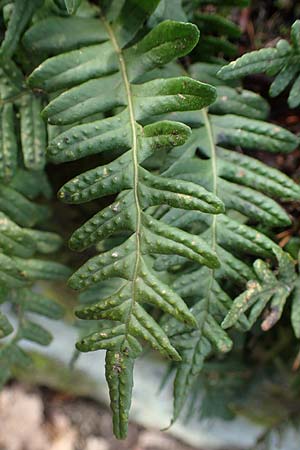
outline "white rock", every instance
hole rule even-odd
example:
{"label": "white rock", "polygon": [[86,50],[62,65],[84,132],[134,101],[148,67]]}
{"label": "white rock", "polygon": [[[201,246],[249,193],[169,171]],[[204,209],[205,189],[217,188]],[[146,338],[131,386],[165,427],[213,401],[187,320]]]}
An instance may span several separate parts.
{"label": "white rock", "polygon": [[109,445],[106,440],[101,438],[95,437],[89,437],[87,440],[85,450],[109,450]]}

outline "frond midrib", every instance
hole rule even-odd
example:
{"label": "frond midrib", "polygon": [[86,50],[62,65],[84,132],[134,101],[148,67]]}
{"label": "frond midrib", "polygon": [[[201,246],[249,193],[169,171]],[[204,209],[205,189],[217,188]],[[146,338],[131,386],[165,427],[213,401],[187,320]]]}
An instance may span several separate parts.
{"label": "frond midrib", "polygon": [[127,103],[132,139],[132,146],[131,150],[132,152],[133,174],[133,192],[136,209],[136,226],[135,233],[136,253],[133,271],[133,276],[131,281],[132,287],[132,299],[131,304],[125,323],[125,327],[124,341],[125,341],[129,332],[129,328],[131,317],[136,300],[137,295],[136,286],[140,264],[141,250],[141,222],[142,210],[139,199],[138,191],[139,181],[138,158],[138,140],[132,95],[131,88],[131,84],[129,80],[125,61],[122,50],[118,43],[117,39],[112,28],[101,10],[101,19],[106,29],[116,53],[118,57],[120,70],[124,85],[127,99]]}
{"label": "frond midrib", "polygon": [[[212,190],[213,194],[217,196],[217,183],[218,179],[217,172],[216,147],[215,144],[212,130],[207,109],[205,108],[202,112],[203,117],[204,121],[204,125],[208,138],[210,150],[210,154],[212,178]],[[205,307],[206,311],[205,318],[202,322],[202,326],[204,325],[209,309],[213,283],[215,276],[215,269],[209,269],[210,275],[208,286],[208,293],[205,300]],[[211,230],[211,247],[216,254],[217,250],[217,215],[213,215],[212,219]]]}

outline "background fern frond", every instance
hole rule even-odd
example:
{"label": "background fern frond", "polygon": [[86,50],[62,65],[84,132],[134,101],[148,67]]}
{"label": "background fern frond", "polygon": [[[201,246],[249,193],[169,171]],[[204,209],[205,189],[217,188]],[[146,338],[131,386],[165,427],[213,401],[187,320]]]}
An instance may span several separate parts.
{"label": "background fern frond", "polygon": [[267,331],[278,322],[281,316],[288,297],[293,289],[294,284],[296,279],[296,275],[292,259],[288,254],[278,250],[274,250],[277,256],[279,266],[277,276],[273,273],[265,262],[261,260],[256,260],[254,264],[254,269],[256,274],[257,280],[248,281],[247,290],[235,299],[229,312],[222,323],[224,329],[228,328],[234,324],[242,314],[251,309],[248,320],[250,329],[265,308],[270,302],[270,306],[268,314],[264,319],[261,325],[263,331]]}
{"label": "background fern frond", "polygon": [[[173,176],[197,183],[218,195],[223,201],[226,207],[226,215],[221,214],[212,218],[195,211],[184,214],[178,209],[162,207],[154,212],[154,216],[166,222],[197,234],[212,244],[220,260],[220,268],[211,269],[197,267],[181,257],[171,255],[158,257],[154,266],[156,270],[167,271],[176,291],[186,300],[198,321],[197,328],[188,327],[169,320],[163,321],[166,330],[172,342],[179,350],[182,361],[176,365],[176,372],[174,384],[174,405],[173,422],[177,419],[189,394],[203,366],[205,359],[216,352],[227,352],[232,344],[229,336],[221,328],[222,317],[229,317],[235,306],[233,291],[238,287],[242,291],[246,283],[256,278],[251,268],[252,262],[251,256],[274,259],[275,254],[283,261],[289,261],[289,257],[266,235],[258,231],[253,225],[261,223],[266,229],[286,225],[291,221],[281,206],[271,198],[291,200],[298,200],[300,195],[300,187],[284,174],[245,154],[224,147],[221,145],[238,145],[246,149],[254,148],[273,152],[284,151],[291,152],[297,145],[297,138],[290,133],[266,122],[252,119],[253,115],[252,104],[260,110],[261,118],[265,119],[269,110],[265,101],[255,94],[248,95],[240,89],[219,86],[219,94],[227,92],[226,98],[218,98],[209,108],[209,113],[199,114],[198,120],[187,113],[185,120],[194,126],[191,136],[183,147],[171,151],[164,163],[166,168],[164,174],[169,177]],[[239,315],[235,315],[235,323],[238,329],[246,331],[253,323],[252,316],[248,319],[241,310]],[[290,281],[297,279],[293,264],[288,264]],[[278,287],[276,276],[273,276],[272,290]],[[282,308],[287,295],[286,291],[280,298]],[[220,130],[222,124],[228,124],[230,128],[224,126],[225,138]],[[243,105],[238,107],[239,98],[243,98]],[[198,67],[192,68],[193,74],[197,74]],[[242,215],[235,218],[237,212]]]}
{"label": "background fern frond", "polygon": [[203,0],[197,1],[193,7],[190,3],[183,0],[183,4],[186,4],[185,9],[190,20],[198,26],[200,30],[202,38],[195,50],[195,55],[198,61],[204,61],[214,63],[221,62],[236,55],[237,51],[236,41],[241,36],[241,31],[238,25],[234,23],[230,15],[233,7],[243,8],[249,5],[248,1],[239,0],[235,1],[209,1]]}
{"label": "background fern frond", "polygon": [[[25,78],[20,67],[15,64],[14,61],[3,58],[0,62],[0,118],[2,131],[0,141],[0,153],[1,157],[0,170],[0,179],[6,182],[10,181],[16,172],[18,166],[19,152],[21,146],[24,165],[27,169],[40,171],[44,168],[46,161],[46,127],[41,117],[41,112],[43,108],[43,100],[39,94],[26,88]],[[19,147],[19,139],[21,143]]]}
{"label": "background fern frond", "polygon": [[5,11],[8,16],[8,23],[4,38],[1,44],[0,51],[0,59],[10,59],[14,54],[19,43],[20,38],[34,14],[38,9],[44,2],[44,0],[29,0],[25,2],[22,0],[14,0],[14,2],[11,11],[11,5],[4,6]]}
{"label": "background fern frond", "polygon": [[[46,175],[43,171],[46,160],[46,127],[40,115],[43,101],[41,96],[26,87],[25,74],[30,64],[19,44],[22,34],[42,5],[43,0],[31,0],[27,2],[17,0],[13,3],[4,6],[2,11],[4,20],[8,25],[0,50],[0,120],[1,124],[0,153],[0,287],[1,294],[0,338],[6,338],[0,341],[0,386],[8,380],[16,366],[27,367],[32,361],[23,348],[24,339],[43,345],[48,345],[52,339],[52,335],[33,318],[38,314],[53,319],[62,318],[65,309],[53,300],[44,296],[35,285],[40,280],[62,281],[70,274],[69,269],[61,263],[45,259],[45,255],[55,252],[62,246],[62,240],[57,234],[45,230],[51,214],[48,206],[40,202],[41,197],[49,200],[52,193]],[[8,312],[13,319],[11,312],[16,312],[16,318],[11,324],[6,316]]]}
{"label": "background fern frond", "polygon": [[[38,314],[53,319],[60,319],[64,313],[63,307],[51,299],[36,291],[33,286],[38,280],[57,281],[64,281],[70,272],[68,268],[59,263],[43,259],[43,255],[55,252],[61,247],[62,239],[54,233],[31,228],[44,222],[47,216],[45,216],[46,208],[34,203],[17,190],[19,182],[22,186],[24,181],[29,178],[35,178],[35,173],[24,172],[20,171],[8,186],[2,187],[0,206],[1,210],[0,217],[0,267],[1,305],[7,311],[10,304],[17,315],[17,326],[12,326],[1,312],[0,337],[9,337],[0,346],[0,378],[3,385],[11,375],[11,370],[16,366],[26,367],[31,363],[30,357],[22,350],[22,341],[27,340],[35,342],[41,345],[48,345],[52,339],[51,334],[37,322],[34,322],[28,313]],[[39,191],[31,192],[31,197],[39,196]],[[22,181],[18,180],[19,175]]]}
{"label": "background fern frond", "polygon": [[201,38],[193,51],[192,55],[199,61],[203,61],[213,63],[222,63],[227,59],[237,54],[237,48],[234,42],[240,37],[241,33],[240,29],[229,16],[233,7],[243,8],[249,5],[249,0],[233,0],[224,2],[218,1],[210,1],[202,0],[198,1],[172,0],[161,0],[148,22],[149,26],[152,27],[165,20],[171,19],[185,22],[189,21],[197,25],[201,34]]}
{"label": "background fern frond", "polygon": [[222,79],[226,80],[243,77],[251,74],[264,72],[275,78],[270,87],[269,92],[270,96],[274,97],[279,95],[290,85],[290,91],[288,99],[288,103],[291,108],[299,107],[300,101],[300,33],[300,22],[298,19],[293,25],[291,29],[291,43],[282,39],[277,43],[275,48],[267,48],[247,53],[241,57],[221,69],[218,74]]}

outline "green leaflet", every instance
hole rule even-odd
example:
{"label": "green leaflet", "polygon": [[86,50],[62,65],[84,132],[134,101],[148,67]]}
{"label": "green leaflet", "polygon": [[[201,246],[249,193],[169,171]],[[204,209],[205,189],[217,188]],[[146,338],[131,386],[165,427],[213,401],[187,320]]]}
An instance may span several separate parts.
{"label": "green leaflet", "polygon": [[[70,275],[70,270],[61,264],[39,259],[33,259],[37,250],[46,253],[57,250],[62,241],[55,234],[51,233],[26,229],[20,227],[13,222],[4,214],[0,213],[1,230],[0,237],[0,285],[3,292],[2,304],[8,301],[18,305],[19,326],[12,341],[7,341],[1,346],[0,357],[0,377],[3,382],[10,376],[9,368],[15,365],[25,367],[30,363],[30,359],[23,351],[18,342],[25,339],[33,341],[42,345],[48,345],[52,339],[48,331],[38,324],[26,319],[26,312],[38,314],[54,319],[61,318],[64,312],[63,308],[51,300],[32,291],[31,286],[33,281],[45,279],[56,281],[63,280]],[[0,337],[10,334],[13,330],[6,318],[0,314]],[[37,236],[40,242],[36,242]]]}
{"label": "green leaflet", "polygon": [[222,35],[226,35],[230,38],[238,38],[241,34],[240,28],[231,21],[226,18],[219,15],[215,14],[200,13],[196,11],[195,16],[195,20],[200,30],[202,30],[206,35],[208,32],[217,33]]}
{"label": "green leaflet", "polygon": [[0,210],[7,215],[14,221],[19,225],[27,227],[31,227],[44,220],[49,216],[49,211],[46,206],[37,204],[26,198],[26,197],[16,190],[11,188],[10,185],[6,186],[0,183]]}
{"label": "green leaflet", "polygon": [[[2,132],[0,138],[0,180],[4,182],[10,182],[16,173],[18,164],[19,140],[20,139],[25,168],[40,171],[44,168],[46,160],[46,127],[41,117],[42,103],[42,99],[36,94],[24,88],[25,79],[19,68],[11,60],[3,59],[0,62],[0,124]],[[18,136],[20,129],[20,138]]]}
{"label": "green leaflet", "polygon": [[45,297],[29,289],[24,288],[18,292],[12,301],[18,305],[20,305],[24,311],[26,311],[40,315],[52,319],[59,319],[63,317],[64,313],[64,308],[60,305],[51,299]]}
{"label": "green leaflet", "polygon": [[[195,325],[195,319],[181,298],[156,276],[149,264],[147,256],[155,253],[176,254],[210,267],[218,267],[218,260],[204,240],[154,219],[146,212],[149,207],[162,204],[216,214],[223,211],[223,205],[216,196],[194,183],[154,175],[142,166],[143,161],[155,154],[183,144],[190,134],[188,126],[172,121],[157,121],[143,127],[143,122],[158,115],[176,111],[197,110],[210,104],[215,98],[214,88],[186,77],[163,79],[152,79],[143,83],[138,82],[144,73],[189,52],[198,41],[199,33],[194,25],[168,21],[161,23],[135,45],[121,49],[141,25],[138,7],[125,29],[120,27],[123,19],[132,6],[129,0],[112,24],[103,17],[101,22],[106,34],[102,44],[87,47],[79,32],[76,38],[81,48],[46,60],[29,77],[29,85],[50,91],[63,90],[61,94],[55,97],[44,110],[43,115],[52,124],[68,124],[72,126],[52,140],[49,147],[50,158],[55,162],[69,161],[93,154],[118,149],[122,154],[108,164],[79,175],[69,182],[60,190],[59,197],[68,203],[79,203],[121,192],[113,204],[101,211],[75,232],[71,239],[72,248],[83,249],[125,229],[132,235],[120,245],[89,260],[70,278],[70,285],[76,289],[82,289],[111,278],[122,278],[122,284],[107,297],[76,312],[79,318],[112,320],[120,323],[86,337],[77,344],[79,351],[107,349],[107,375],[114,417],[115,435],[125,437],[131,394],[133,361],[141,351],[139,338],[149,342],[152,346],[166,356],[178,360],[179,356],[162,329],[144,308],[145,301],[185,322]],[[96,113],[108,111],[116,107],[122,107],[122,111],[108,118],[77,125],[76,122]],[[35,31],[28,30],[23,41],[28,46]],[[66,41],[69,33],[66,29],[65,50],[72,48]],[[108,90],[114,90],[114,96],[106,96]]]}
{"label": "green leaflet", "polygon": [[[9,367],[17,366],[23,369],[23,370],[28,369],[32,362],[31,358],[20,346],[13,342],[1,347],[0,352],[0,359],[1,363],[0,368],[0,374],[1,378],[5,375],[5,382],[8,380],[11,374]],[[3,365],[5,368],[3,371]]]}
{"label": "green leaflet", "polygon": [[32,341],[41,345],[46,346],[50,344],[52,340],[52,335],[44,328],[38,324],[27,320],[28,321],[23,321],[18,331],[18,339],[20,340],[25,339],[31,341]]}
{"label": "green leaflet", "polygon": [[277,44],[275,48],[267,48],[248,53],[239,58],[235,61],[224,67],[220,70],[218,75],[224,80],[241,77],[255,73],[264,72],[275,77],[270,87],[270,96],[277,96],[282,92],[290,85],[291,87],[288,102],[290,107],[294,108],[298,106],[300,102],[300,78],[299,74],[300,68],[300,59],[299,55],[300,45],[300,22],[298,19],[293,25],[291,29],[291,45],[285,40],[280,40]]}
{"label": "green leaflet", "polygon": [[33,281],[37,280],[62,281],[66,279],[70,274],[70,269],[63,265],[62,264],[50,261],[37,259],[28,259],[24,260],[17,257],[15,257],[14,260],[22,271],[22,272],[28,280]]}
{"label": "green leaflet", "polygon": [[237,89],[227,86],[219,86],[217,89],[217,99],[215,103],[210,106],[210,112],[213,114],[229,114],[233,111],[237,111],[240,116],[244,116],[253,119],[258,119],[265,120],[268,116],[270,108],[267,102],[260,96],[250,91]]}
{"label": "green leaflet", "polygon": [[266,122],[240,117],[230,114],[217,117],[212,117],[212,123],[214,127],[214,133],[219,144],[226,145],[240,145],[246,148],[255,149],[259,148],[273,153],[283,152],[287,153],[293,151],[298,146],[298,138],[290,132],[280,127]]}
{"label": "green leaflet", "polygon": [[[199,28],[204,34],[204,38],[198,43],[197,52],[201,55],[201,59],[205,61],[213,61],[217,59],[215,55],[221,54],[228,58],[236,55],[237,51],[236,46],[228,39],[237,37],[240,33],[240,29],[230,21],[220,15],[214,14],[196,13],[194,19]],[[210,35],[206,32],[213,33]]]}
{"label": "green leaflet", "polygon": [[45,125],[40,115],[42,108],[42,104],[41,99],[31,94],[24,95],[21,100],[20,113],[21,137],[21,141],[25,168],[36,170],[41,170],[44,168],[46,156],[45,154],[46,144],[46,132]]}
{"label": "green leaflet", "polygon": [[299,254],[298,257],[298,276],[295,281],[293,285],[289,286],[292,293],[291,296],[292,305],[291,312],[291,323],[296,337],[299,339],[300,335],[300,287],[299,266]]}
{"label": "green leaflet", "polygon": [[28,235],[35,240],[36,247],[38,252],[44,254],[51,253],[57,251],[61,246],[63,242],[62,238],[58,235],[54,233],[50,232],[36,230],[28,229],[27,229],[23,231],[25,231],[27,235]]}
{"label": "green leaflet", "polygon": [[106,354],[106,378],[111,394],[111,408],[113,412],[113,427],[116,432],[116,437],[122,439],[127,433],[127,426],[131,401],[131,396],[133,384],[133,369],[134,359],[122,352],[117,353],[113,351],[108,350]]}
{"label": "green leaflet", "polygon": [[64,51],[75,49],[83,45],[89,45],[101,42],[106,39],[105,29],[101,25],[98,19],[91,18],[90,19],[73,16],[69,18],[57,17],[52,17],[39,21],[26,31],[22,39],[25,48],[30,49],[42,57],[58,54]]}
{"label": "green leaflet", "polygon": [[[23,44],[29,49],[44,57],[46,55],[50,56],[59,54],[66,51],[102,42],[107,40],[107,30],[103,23],[99,22],[99,19],[90,18],[74,17],[68,18],[63,18],[55,17],[42,20],[38,22],[26,32],[23,38]],[[131,40],[143,24],[145,20],[155,9],[160,0],[140,0],[138,3],[134,0],[127,0],[123,5],[116,20],[115,19],[111,27],[118,38],[120,44],[124,46]]]}
{"label": "green leaflet", "polygon": [[[299,138],[289,131],[277,125],[261,120],[253,119],[256,111],[256,117],[260,117],[260,119],[266,119],[269,109],[265,101],[260,96],[253,94],[249,95],[248,91],[243,91],[239,88],[236,89],[216,83],[218,96],[216,100],[209,108],[212,130],[216,144],[223,146],[240,146],[246,149],[253,150],[258,149],[275,153],[288,153],[294,150],[298,146]],[[203,120],[197,112],[191,111],[172,115],[172,119],[180,120],[194,128],[199,128],[204,125]],[[191,73],[201,80],[203,73],[201,73],[202,65],[191,65]],[[205,134],[199,130],[199,140],[201,135],[202,146],[204,150],[207,145]],[[168,118],[171,116],[166,115],[162,118]],[[208,78],[204,74],[204,79]],[[214,83],[214,76],[212,80]]]}
{"label": "green leaflet", "polygon": [[32,256],[36,249],[36,244],[32,237],[30,236],[21,228],[13,222],[6,216],[2,213],[0,213],[0,247],[3,252],[9,255],[24,257],[28,257]]}
{"label": "green leaflet", "polygon": [[5,182],[9,181],[12,177],[16,170],[17,162],[17,156],[18,148],[17,144],[15,127],[14,122],[14,117],[13,108],[12,104],[5,104],[0,106],[0,120],[1,124],[0,145],[0,153],[1,157],[0,162],[0,179]]}

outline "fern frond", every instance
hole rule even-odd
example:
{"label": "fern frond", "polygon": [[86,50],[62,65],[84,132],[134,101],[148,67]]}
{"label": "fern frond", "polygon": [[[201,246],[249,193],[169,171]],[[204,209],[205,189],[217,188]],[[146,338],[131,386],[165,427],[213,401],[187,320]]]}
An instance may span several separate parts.
{"label": "fern frond", "polygon": [[262,331],[267,331],[277,323],[281,316],[288,297],[293,289],[294,284],[296,280],[296,275],[293,262],[291,258],[287,253],[278,250],[274,250],[279,264],[277,276],[275,275],[265,262],[261,260],[256,260],[254,264],[254,268],[257,279],[249,281],[247,285],[247,290],[235,299],[230,310],[222,323],[222,327],[226,329],[234,325],[241,315],[250,310],[248,318],[249,328],[251,328],[266,307],[270,304],[269,310],[261,325]]}
{"label": "fern frond", "polygon": [[[19,140],[21,141],[21,145],[24,164],[27,169],[40,171],[44,168],[46,160],[45,150],[46,146],[46,128],[40,114],[43,107],[42,100],[40,96],[25,87],[25,78],[20,69],[13,61],[4,59],[0,61],[0,122],[2,131],[0,139],[0,179],[5,182],[10,181],[16,172],[18,164]],[[20,128],[20,137],[18,137],[18,131]]]}
{"label": "fern frond", "polygon": [[285,90],[291,84],[290,93],[288,99],[289,106],[292,108],[299,106],[300,102],[300,22],[298,19],[293,25],[291,29],[291,43],[283,39],[278,42],[275,48],[267,48],[247,53],[233,62],[221,69],[218,74],[222,79],[227,80],[242,77],[256,73],[264,72],[275,77],[270,87],[269,94],[273,97],[277,96]]}
{"label": "fern frond", "polygon": [[1,44],[0,51],[0,59],[10,59],[13,55],[18,45],[21,36],[36,10],[44,3],[44,0],[28,0],[25,2],[22,0],[14,0],[13,8],[11,14],[9,18],[7,29],[3,40]]}
{"label": "fern frond", "polygon": [[[46,141],[46,127],[40,116],[42,105],[41,97],[27,88],[24,75],[29,66],[24,50],[20,48],[19,41],[25,29],[31,21],[33,16],[43,4],[42,0],[16,1],[12,5],[4,6],[3,13],[7,28],[0,50],[0,124],[1,128],[0,145],[0,300],[1,307],[0,320],[0,338],[7,337],[0,344],[0,386],[8,380],[15,366],[26,367],[31,363],[31,357],[22,349],[24,340],[35,342],[41,345],[48,345],[52,338],[51,334],[31,317],[37,314],[53,319],[61,318],[64,313],[62,306],[32,289],[38,280],[48,280],[57,281],[65,279],[70,273],[68,268],[61,264],[44,259],[44,255],[57,251],[63,242],[59,236],[51,232],[41,231],[36,228],[44,225],[50,214],[49,207],[34,201],[41,195],[48,199],[51,195],[51,189],[44,172]],[[11,307],[18,317],[10,323],[5,314]],[[17,53],[18,64],[11,58]],[[24,166],[20,159],[21,147],[23,155]]]}
{"label": "fern frond", "polygon": [[[190,211],[183,215],[180,209],[162,207],[154,212],[154,216],[173,226],[198,233],[203,239],[211,243],[221,263],[219,268],[211,269],[192,265],[184,258],[171,255],[158,257],[154,266],[156,270],[169,271],[175,291],[189,303],[198,323],[197,328],[181,325],[168,319],[163,321],[165,329],[173,344],[179,351],[182,361],[176,365],[176,372],[174,384],[174,403],[173,422],[177,419],[192,387],[202,369],[205,358],[216,351],[221,353],[230,350],[232,342],[220,325],[223,319],[229,316],[234,307],[230,286],[243,288],[248,281],[255,279],[255,274],[252,270],[250,255],[274,259],[274,254],[289,260],[288,256],[268,237],[245,223],[241,223],[231,217],[230,211],[236,211],[253,222],[261,223],[268,227],[284,226],[291,221],[281,206],[270,197],[289,200],[299,200],[300,188],[290,178],[278,171],[251,157],[219,146],[226,143],[233,145],[238,143],[245,148],[258,148],[269,151],[291,151],[297,144],[297,140],[290,132],[275,127],[265,122],[252,119],[253,113],[252,105],[260,106],[262,119],[266,117],[268,109],[264,101],[257,96],[244,94],[232,88],[219,86],[219,92],[228,92],[227,98],[219,99],[209,107],[209,113],[204,112],[198,121],[193,119],[194,128],[191,136],[183,147],[171,151],[166,160],[164,176],[180,178],[197,183],[216,194],[225,204],[227,213],[211,217],[196,211]],[[235,319],[235,325],[242,330],[247,330],[253,322],[241,312]],[[227,137],[223,137],[219,130],[221,123],[227,124],[233,129],[232,123],[241,128],[238,133],[224,127]],[[286,269],[291,280],[296,278],[293,265]],[[237,103],[231,100],[239,97],[243,98],[243,105],[237,109]],[[281,139],[284,134],[286,143],[282,146]],[[191,116],[187,115],[185,119],[189,121]],[[284,294],[280,299],[284,304]],[[276,289],[277,284],[271,288]]]}
{"label": "fern frond", "polygon": [[[119,245],[89,260],[70,278],[70,285],[76,289],[83,289],[105,280],[117,278],[122,279],[121,285],[107,297],[78,311],[76,316],[90,320],[101,319],[113,321],[110,326],[83,339],[76,345],[80,351],[107,350],[106,373],[114,416],[114,432],[121,439],[126,433],[132,386],[132,375],[134,360],[143,350],[138,340],[143,339],[164,355],[176,360],[180,359],[177,351],[171,344],[166,334],[144,307],[145,303],[158,307],[181,321],[195,325],[195,318],[179,295],[157,277],[151,266],[150,254],[176,254],[210,267],[218,267],[218,260],[214,252],[202,239],[157,220],[147,212],[150,207],[163,204],[179,208],[196,210],[216,215],[224,210],[223,203],[212,193],[192,182],[151,174],[143,165],[144,161],[153,155],[184,143],[190,134],[190,129],[185,125],[171,121],[155,121],[155,116],[176,111],[199,110],[215,100],[215,88],[186,77],[155,79],[145,82],[140,81],[145,73],[189,52],[198,41],[199,34],[195,25],[167,21],[161,23],[141,40],[132,46],[128,45],[145,19],[145,12],[140,16],[143,7],[154,8],[158,2],[141,2],[141,11],[134,2],[126,1],[118,17],[112,23],[102,14],[99,26],[103,33],[103,43],[70,51],[46,60],[29,77],[29,85],[52,92],[63,90],[44,109],[43,114],[50,124],[71,126],[49,144],[49,157],[56,163],[79,159],[88,155],[117,150],[121,155],[109,163],[79,175],[69,182],[60,190],[59,197],[69,203],[82,203],[108,195],[119,194],[113,203],[97,214],[72,235],[71,247],[81,250],[121,231],[126,231],[131,234]],[[106,112],[119,107],[123,109],[107,118],[76,125],[77,122],[95,114]],[[39,24],[25,34],[24,42],[29,46]],[[68,30],[63,40],[66,44],[65,51],[70,49]],[[77,43],[86,44],[78,32]],[[120,26],[126,14],[126,28]],[[113,92],[112,97],[106,95],[108,91]]]}
{"label": "fern frond", "polygon": [[285,306],[288,301],[291,302],[291,323],[296,337],[299,338],[300,334],[299,281],[299,271],[296,273],[293,260],[290,255],[277,248],[273,249],[276,256],[278,267],[275,271],[265,262],[259,259],[255,261],[253,267],[256,275],[256,279],[250,279],[245,290],[234,300],[232,305],[222,324],[222,328],[226,329],[236,325],[241,315],[248,313],[248,328],[250,329],[261,316],[263,311],[265,312],[261,324],[262,331],[267,331],[275,325],[281,318]]}
{"label": "fern frond", "polygon": [[215,62],[229,58],[237,54],[237,48],[234,42],[241,34],[240,28],[229,18],[230,7],[236,6],[242,8],[248,5],[249,2],[240,0],[234,1],[213,1],[199,0],[193,8],[187,1],[185,9],[186,9],[189,19],[198,26],[203,37],[200,41],[196,49],[197,61]]}
{"label": "fern frond", "polygon": [[[176,420],[181,412],[190,390],[196,378],[202,369],[205,358],[215,349],[220,352],[224,353],[229,351],[232,346],[232,342],[228,335],[222,329],[219,324],[220,318],[225,315],[231,301],[229,297],[215,280],[215,276],[213,271],[202,267],[197,273],[192,273],[198,277],[197,287],[194,278],[191,289],[185,283],[189,280],[184,275],[178,279],[178,283],[174,283],[174,287],[184,298],[186,293],[194,296],[195,304],[191,309],[197,320],[197,327],[194,328],[180,327],[170,321],[165,327],[167,333],[171,340],[172,344],[176,346],[182,359],[181,363],[176,365],[176,374],[174,382],[174,405],[172,423]],[[178,288],[181,284],[183,289]]]}
{"label": "fern frond", "polygon": [[[33,283],[40,280],[49,280],[54,281],[65,280],[70,273],[69,269],[62,264],[41,259],[35,257],[40,253],[44,255],[57,251],[63,242],[56,234],[29,228],[45,220],[45,209],[33,203],[14,187],[23,186],[23,182],[27,179],[35,179],[35,184],[42,176],[36,177],[28,172],[20,171],[21,183],[17,174],[10,185],[3,187],[0,198],[0,209],[5,212],[0,212],[0,276],[1,296],[0,303],[7,309],[7,305],[12,305],[18,315],[18,323],[15,328],[1,311],[0,316],[0,337],[12,336],[0,345],[0,386],[11,376],[11,371],[14,366],[26,367],[31,363],[31,359],[22,348],[22,341],[27,340],[35,342],[41,345],[48,345],[52,339],[51,334],[40,325],[27,317],[27,313],[33,313],[57,320],[63,316],[64,310],[61,305],[32,290]],[[31,192],[31,196],[39,195],[39,191],[35,186],[35,191]],[[8,198],[4,197],[8,191]]]}
{"label": "fern frond", "polygon": [[201,34],[201,38],[198,43],[193,52],[198,61],[217,62],[223,62],[225,58],[231,57],[236,55],[237,49],[234,42],[241,34],[240,28],[229,18],[230,12],[230,7],[236,6],[242,8],[250,3],[246,0],[230,0],[223,2],[211,1],[161,0],[148,22],[149,26],[152,27],[165,20],[189,21],[197,25]]}

